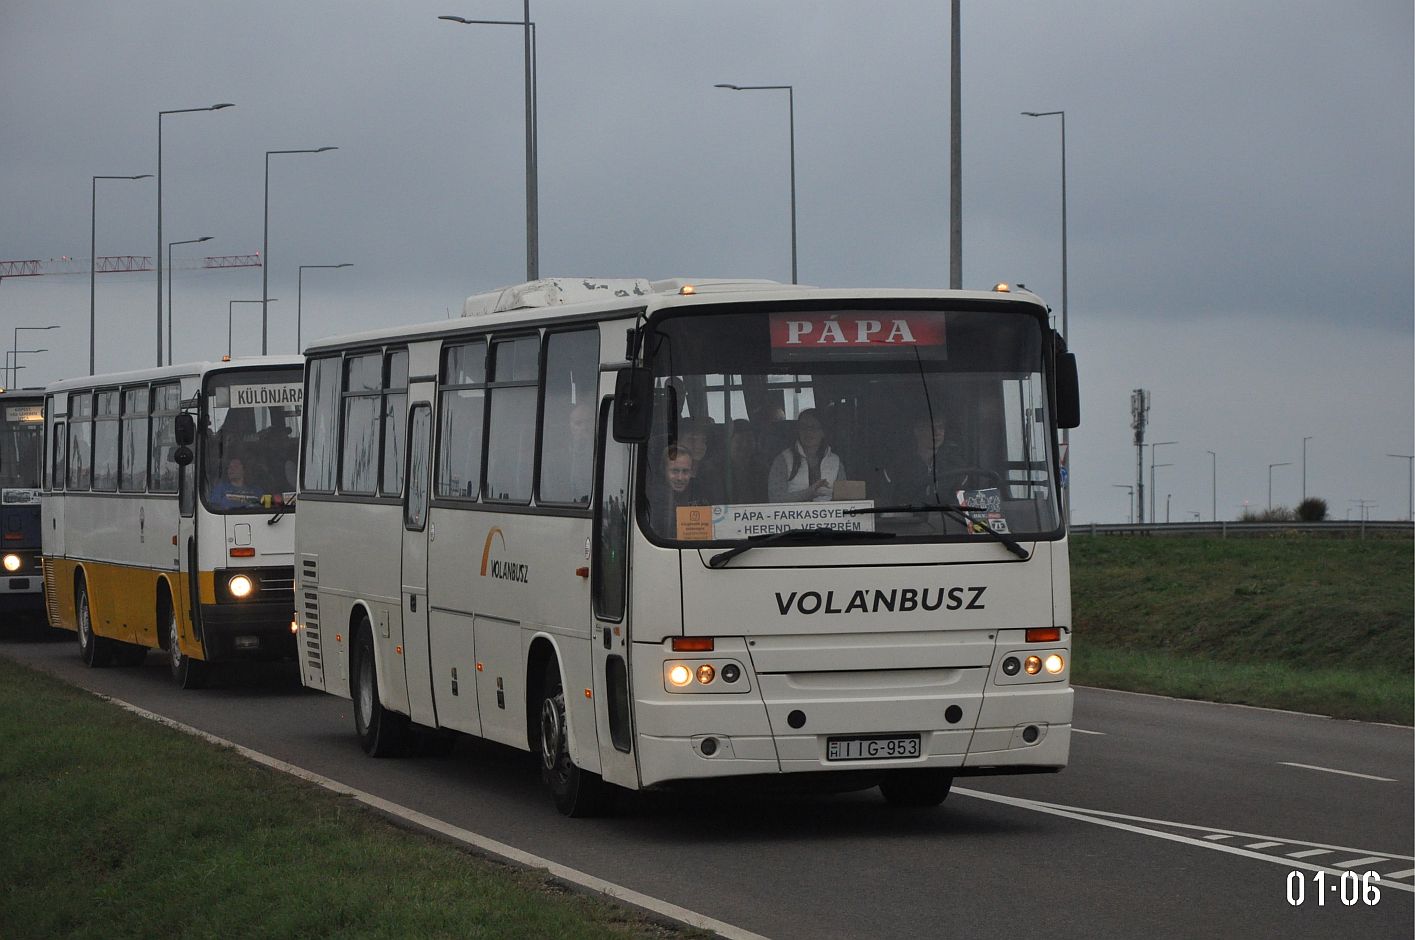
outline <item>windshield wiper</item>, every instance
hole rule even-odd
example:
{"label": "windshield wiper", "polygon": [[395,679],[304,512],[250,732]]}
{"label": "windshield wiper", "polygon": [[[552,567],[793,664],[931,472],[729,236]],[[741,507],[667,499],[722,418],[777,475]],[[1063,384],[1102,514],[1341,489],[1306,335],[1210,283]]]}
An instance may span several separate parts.
{"label": "windshield wiper", "polygon": [[[1030,553],[1015,539],[992,529],[985,520],[974,515],[978,511],[969,507],[938,503],[855,508],[843,510],[843,515],[857,515],[899,512],[931,512],[938,511],[951,513],[970,525],[970,533],[983,534],[1001,543],[1013,554],[1025,561],[1030,558]],[[981,529],[971,528],[976,523]]]}
{"label": "windshield wiper", "polygon": [[708,561],[709,568],[720,568],[733,558],[751,549],[767,545],[791,542],[813,541],[821,539],[838,541],[888,539],[894,537],[896,533],[839,529],[823,526],[804,528],[794,528],[768,534],[753,536],[738,544],[711,557]]}

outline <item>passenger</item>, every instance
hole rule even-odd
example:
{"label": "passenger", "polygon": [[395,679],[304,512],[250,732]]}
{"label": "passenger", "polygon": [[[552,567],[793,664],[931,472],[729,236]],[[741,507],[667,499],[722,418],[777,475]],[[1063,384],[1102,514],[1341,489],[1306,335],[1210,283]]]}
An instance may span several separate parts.
{"label": "passenger", "polygon": [[898,466],[886,471],[885,476],[891,486],[892,501],[903,505],[918,505],[942,502],[952,504],[956,498],[956,491],[961,484],[963,461],[960,448],[946,437],[946,420],[942,411],[918,414],[910,425],[910,445],[904,452]]}
{"label": "passenger", "polygon": [[[546,501],[588,503],[592,486],[595,415],[592,403],[583,399],[571,408],[561,420],[568,433],[557,442],[547,435],[543,459],[541,498]],[[547,428],[553,427],[548,416]]]}
{"label": "passenger", "polygon": [[650,504],[654,527],[659,533],[671,536],[677,533],[677,511],[679,507],[707,505],[696,488],[692,455],[684,446],[669,445],[664,451],[661,460],[661,470],[656,483],[651,483]]}
{"label": "passenger", "polygon": [[680,422],[678,444],[686,449],[692,458],[695,489],[707,505],[722,502],[724,495],[722,462],[719,453],[712,449],[713,437],[716,426],[711,418],[690,418]]}
{"label": "passenger", "polygon": [[768,468],[758,443],[755,429],[750,421],[738,418],[732,424],[732,433],[729,443],[728,477],[731,501],[737,503],[760,503],[766,501],[767,494],[766,487]]}
{"label": "passenger", "polygon": [[768,475],[768,498],[773,502],[827,501],[831,499],[834,482],[847,478],[841,459],[828,447],[824,426],[814,408],[801,411],[796,420],[796,442],[775,457]]}
{"label": "passenger", "polygon": [[211,503],[218,508],[247,508],[258,503],[261,492],[257,487],[246,484],[244,462],[238,457],[231,457],[227,463],[224,478],[213,487],[210,494]]}

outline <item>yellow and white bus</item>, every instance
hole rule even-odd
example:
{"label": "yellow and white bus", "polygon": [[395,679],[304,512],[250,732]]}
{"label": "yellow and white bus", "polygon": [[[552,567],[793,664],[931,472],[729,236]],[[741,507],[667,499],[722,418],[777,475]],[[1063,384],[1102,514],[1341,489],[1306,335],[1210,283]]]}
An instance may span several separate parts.
{"label": "yellow and white bus", "polygon": [[353,699],[356,731],[370,755],[399,754],[419,728],[460,731],[537,753],[557,806],[570,816],[598,812],[615,792],[708,779],[784,777],[844,788],[878,786],[892,803],[936,806],[959,775],[1058,771],[1068,762],[1071,714],[1069,578],[1056,429],[1077,424],[1075,367],[1039,299],[1025,291],[833,290],[760,282],[546,279],[467,299],[462,319],[324,340],[307,349],[300,525],[296,534],[299,647],[303,684]]}
{"label": "yellow and white bus", "polygon": [[149,649],[164,650],[179,687],[203,686],[210,662],[239,657],[293,657],[293,536],[303,381],[301,357],[263,357],[244,360],[181,365],[62,381],[46,387],[47,438],[42,525],[46,604],[50,626],[75,631],[85,664],[141,663]]}

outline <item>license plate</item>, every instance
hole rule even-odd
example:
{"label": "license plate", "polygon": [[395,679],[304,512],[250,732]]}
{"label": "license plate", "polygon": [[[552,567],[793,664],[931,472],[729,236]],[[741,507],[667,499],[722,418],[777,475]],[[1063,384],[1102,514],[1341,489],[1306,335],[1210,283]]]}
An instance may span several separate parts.
{"label": "license plate", "polygon": [[899,759],[919,757],[921,753],[920,735],[905,735],[854,737],[827,738],[827,761]]}

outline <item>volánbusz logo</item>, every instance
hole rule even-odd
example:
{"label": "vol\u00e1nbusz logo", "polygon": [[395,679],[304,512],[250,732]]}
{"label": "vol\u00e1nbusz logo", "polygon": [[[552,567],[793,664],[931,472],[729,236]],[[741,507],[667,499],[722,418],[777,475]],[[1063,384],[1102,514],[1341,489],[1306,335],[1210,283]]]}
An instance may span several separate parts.
{"label": "vol\u00e1nbusz logo", "polygon": [[506,550],[506,545],[504,535],[500,527],[491,527],[485,540],[480,572],[481,576],[517,583],[529,584],[529,566],[523,563],[517,563],[491,557],[493,541],[499,541],[502,553]]}
{"label": "vol\u00e1nbusz logo", "polygon": [[962,610],[985,610],[983,598],[987,586],[916,588],[857,590],[849,594],[833,591],[820,592],[814,591],[782,593],[776,592],[775,597],[780,615],[786,616],[792,613],[804,615],[864,613],[907,613],[915,611]]}

